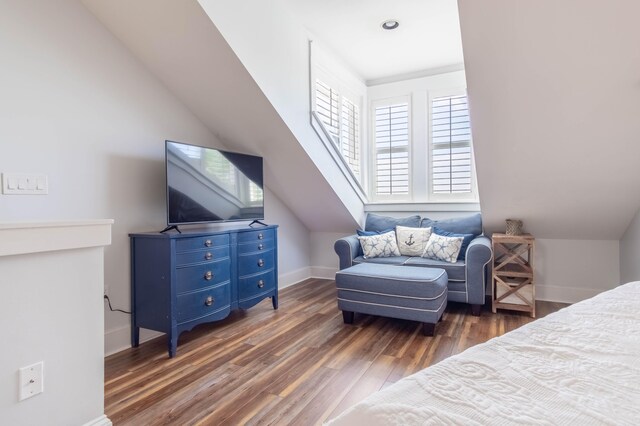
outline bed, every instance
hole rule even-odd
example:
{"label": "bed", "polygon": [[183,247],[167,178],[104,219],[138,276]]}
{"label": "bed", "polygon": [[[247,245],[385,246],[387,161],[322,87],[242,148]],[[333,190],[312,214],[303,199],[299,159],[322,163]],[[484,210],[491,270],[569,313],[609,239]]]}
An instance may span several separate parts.
{"label": "bed", "polygon": [[500,424],[555,425],[589,425],[594,424],[640,425],[640,282],[632,282],[578,303],[458,354],[404,379],[370,396],[328,423],[333,426],[344,425],[496,425]]}

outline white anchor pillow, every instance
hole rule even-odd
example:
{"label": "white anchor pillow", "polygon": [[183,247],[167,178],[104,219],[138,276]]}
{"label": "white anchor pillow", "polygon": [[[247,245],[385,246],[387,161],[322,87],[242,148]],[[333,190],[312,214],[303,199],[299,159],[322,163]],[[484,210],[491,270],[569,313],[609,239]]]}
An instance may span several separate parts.
{"label": "white anchor pillow", "polygon": [[422,256],[426,247],[428,241],[432,232],[431,228],[416,228],[400,226],[396,226],[397,244],[401,255],[410,256]]}
{"label": "white anchor pillow", "polygon": [[390,231],[382,234],[370,236],[358,236],[363,252],[365,258],[386,257],[400,256],[397,244],[395,231]]}
{"label": "white anchor pillow", "polygon": [[463,237],[450,237],[439,235],[434,232],[431,235],[428,241],[424,252],[423,257],[454,263],[456,262],[464,239]]}

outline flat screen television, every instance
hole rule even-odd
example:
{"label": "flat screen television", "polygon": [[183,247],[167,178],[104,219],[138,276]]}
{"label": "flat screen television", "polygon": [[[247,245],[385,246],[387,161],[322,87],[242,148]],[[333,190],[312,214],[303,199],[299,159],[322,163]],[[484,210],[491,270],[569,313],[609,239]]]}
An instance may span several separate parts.
{"label": "flat screen television", "polygon": [[166,140],[165,145],[166,159],[167,223],[169,227],[186,224],[197,224],[230,221],[255,221],[264,219],[263,157],[237,153]]}

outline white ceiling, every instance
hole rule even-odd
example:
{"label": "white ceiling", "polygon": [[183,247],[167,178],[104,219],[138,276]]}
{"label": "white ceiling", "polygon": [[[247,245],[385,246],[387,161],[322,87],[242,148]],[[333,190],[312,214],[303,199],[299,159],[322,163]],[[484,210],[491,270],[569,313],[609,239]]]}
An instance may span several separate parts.
{"label": "white ceiling", "polygon": [[[317,41],[325,45],[347,64],[367,82],[431,70],[459,66],[463,63],[462,47],[456,0],[327,0],[323,1],[311,0],[280,0],[287,9],[315,36]],[[391,31],[381,29],[381,23],[390,18],[400,21],[400,27]]]}

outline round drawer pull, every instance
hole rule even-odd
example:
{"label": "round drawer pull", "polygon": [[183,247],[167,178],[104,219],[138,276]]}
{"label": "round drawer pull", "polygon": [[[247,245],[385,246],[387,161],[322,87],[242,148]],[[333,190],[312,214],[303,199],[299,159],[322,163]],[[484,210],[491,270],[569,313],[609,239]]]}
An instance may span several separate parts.
{"label": "round drawer pull", "polygon": [[207,239],[204,243],[204,245],[207,247],[211,247],[212,245],[212,241],[208,239],[208,241]]}
{"label": "round drawer pull", "polygon": [[205,257],[206,260],[210,260],[214,257],[213,256],[211,252],[207,252],[204,257]]}
{"label": "round drawer pull", "polygon": [[263,244],[259,244],[258,246],[258,250],[263,250],[264,246]]}
{"label": "round drawer pull", "polygon": [[264,240],[264,235],[261,233],[258,234],[258,239],[262,240],[263,238]]}
{"label": "round drawer pull", "polygon": [[265,262],[264,261],[263,259],[259,259],[257,263],[259,267],[263,267]]}
{"label": "round drawer pull", "polygon": [[206,280],[210,280],[213,279],[213,273],[211,271],[207,271],[204,276],[205,281]]}
{"label": "round drawer pull", "polygon": [[259,288],[263,288],[265,284],[264,285],[264,280],[259,280],[257,285]]}
{"label": "round drawer pull", "polygon": [[214,298],[212,296],[208,296],[204,302],[206,306],[212,306],[214,302]]}

